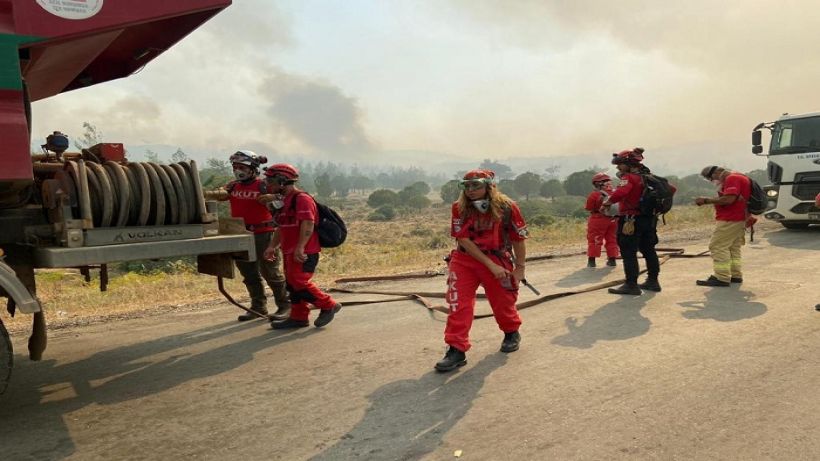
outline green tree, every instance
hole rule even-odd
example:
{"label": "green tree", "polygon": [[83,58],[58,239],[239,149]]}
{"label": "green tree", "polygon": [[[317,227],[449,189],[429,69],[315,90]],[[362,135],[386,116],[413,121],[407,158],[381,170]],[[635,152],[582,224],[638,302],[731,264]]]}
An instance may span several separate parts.
{"label": "green tree", "polygon": [[530,195],[539,193],[539,191],[542,180],[538,174],[531,172],[526,172],[517,176],[514,180],[515,189],[520,195],[524,195],[526,200],[529,200]]}
{"label": "green tree", "polygon": [[429,199],[426,196],[417,194],[410,197],[403,204],[408,207],[414,210],[421,210],[429,207],[431,203]]}
{"label": "green tree", "polygon": [[334,176],[331,180],[331,185],[335,194],[339,197],[345,197],[349,194],[350,188],[351,183],[349,177],[343,174]]}
{"label": "green tree", "polygon": [[351,188],[362,193],[366,191],[375,187],[375,181],[368,177],[360,174],[355,176],[351,175]]}
{"label": "green tree", "polygon": [[422,184],[427,187],[426,189],[429,193],[429,187],[426,183],[414,183],[403,188],[398,194],[399,204],[405,204],[411,200],[415,197],[420,196],[425,196],[421,192],[425,189],[417,185]]}
{"label": "green tree", "polygon": [[390,205],[392,206],[398,204],[399,200],[398,194],[394,191],[387,189],[378,189],[370,194],[367,200],[368,205],[373,208],[378,208],[384,205]]}
{"label": "green tree", "polygon": [[425,196],[431,192],[431,188],[426,182],[422,181],[418,181],[406,187],[415,191],[419,195]]}
{"label": "green tree", "polygon": [[328,173],[323,173],[315,178],[314,183],[316,188],[316,192],[318,196],[327,198],[331,196],[334,189],[331,183],[331,179]]}
{"label": "green tree", "polygon": [[556,179],[550,179],[542,183],[540,188],[539,193],[542,197],[549,198],[553,200],[557,197],[565,195],[566,193],[562,184],[560,180]]}
{"label": "green tree", "polygon": [[596,170],[590,169],[585,170],[572,173],[566,178],[563,184],[565,190],[568,195],[575,196],[586,196],[592,189],[592,177],[596,174]]}
{"label": "green tree", "polygon": [[103,142],[103,135],[102,131],[98,130],[96,126],[88,122],[83,122],[84,133],[79,138],[74,140],[74,144],[77,149],[80,150]]}
{"label": "green tree", "polygon": [[232,179],[232,175],[231,168],[228,162],[225,160],[214,158],[208,158],[205,163],[205,167],[199,172],[202,179],[202,185],[206,188],[214,188],[224,185]]}
{"label": "green tree", "polygon": [[206,168],[209,169],[214,170],[214,172],[225,175],[229,175],[231,172],[231,166],[227,160],[212,157],[207,159],[206,160]]}
{"label": "green tree", "polygon": [[388,221],[392,220],[395,216],[395,210],[392,205],[382,205],[367,217],[367,221]]}
{"label": "green tree", "polygon": [[498,187],[500,191],[512,198],[517,199],[521,197],[517,190],[515,186],[515,181],[511,179],[501,179],[498,183]]}
{"label": "green tree", "polygon": [[156,164],[160,164],[164,163],[164,161],[160,159],[158,154],[150,149],[146,151],[145,156],[147,162],[156,163]]}
{"label": "green tree", "polygon": [[459,184],[459,180],[450,180],[440,187],[440,195],[444,203],[450,203],[454,202],[459,199],[460,193]]}
{"label": "green tree", "polygon": [[556,163],[544,168],[545,173],[543,174],[544,178],[548,180],[551,179],[558,179],[560,175],[561,165]]}
{"label": "green tree", "polygon": [[172,154],[171,158],[172,162],[178,163],[179,162],[183,162],[188,160],[188,157],[181,148],[178,148],[176,152]]}
{"label": "green tree", "polygon": [[499,162],[495,160],[488,159],[484,159],[479,168],[484,169],[488,169],[494,171],[498,179],[511,179],[514,175],[514,174],[510,166]]}
{"label": "green tree", "polygon": [[582,216],[587,213],[582,210],[585,202],[584,198],[576,196],[565,196],[563,197],[559,197],[553,202],[549,203],[550,215],[568,217],[581,215]]}

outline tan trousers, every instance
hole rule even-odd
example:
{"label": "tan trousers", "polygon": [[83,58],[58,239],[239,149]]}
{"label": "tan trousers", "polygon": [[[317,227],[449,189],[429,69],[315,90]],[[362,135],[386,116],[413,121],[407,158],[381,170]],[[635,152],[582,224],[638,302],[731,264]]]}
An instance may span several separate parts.
{"label": "tan trousers", "polygon": [[741,261],[741,248],[745,243],[745,221],[717,221],[709,246],[709,248],[713,261],[714,276],[718,279],[725,282],[729,282],[732,277],[742,278]]}

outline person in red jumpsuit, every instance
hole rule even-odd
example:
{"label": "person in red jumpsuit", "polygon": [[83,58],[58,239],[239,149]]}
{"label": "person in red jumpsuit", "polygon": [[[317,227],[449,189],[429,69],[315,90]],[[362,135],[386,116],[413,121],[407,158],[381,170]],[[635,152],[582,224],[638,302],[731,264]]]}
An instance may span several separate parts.
{"label": "person in red jumpsuit", "polygon": [[269,246],[264,252],[265,259],[276,259],[276,249],[281,248],[287,286],[292,306],[289,318],[271,323],[272,329],[287,329],[307,327],[309,323],[310,303],[321,310],[313,326],[323,327],[330,323],[342,306],[311,281],[319,260],[321,249],[314,225],[317,221],[318,215],[316,203],[311,196],[296,186],[299,176],[298,170],[292,165],[283,163],[269,166],[264,172],[272,195],[282,198],[270,200],[270,206],[275,210],[275,220],[278,225]]}
{"label": "person in red jumpsuit", "polygon": [[467,172],[459,184],[462,191],[458,200],[452,204],[451,235],[457,240],[457,249],[452,251],[449,256],[446,300],[450,309],[445,330],[445,341],[448,347],[444,358],[435,364],[435,369],[441,372],[450,371],[466,364],[465,352],[470,349],[469,332],[472,324],[477,290],[479,286],[483,287],[497,323],[504,335],[500,351],[507,353],[518,350],[521,339],[519,332],[521,321],[516,308],[519,282],[524,278],[527,229],[526,224],[517,205],[497,189],[492,171],[479,169]]}
{"label": "person in red jumpsuit", "polygon": [[[642,176],[652,172],[642,163],[644,148],[637,147],[613,154],[612,163],[617,166],[620,182],[618,187],[602,204],[602,211],[616,202],[619,206],[618,240],[625,276],[625,283],[619,287],[607,289],[609,293],[627,295],[641,295],[643,290],[661,292],[659,281],[660,264],[655,247],[658,242],[656,216],[641,214],[640,203],[644,187]],[[644,283],[638,285],[639,267],[637,255],[639,251],[643,255],[647,270],[647,278]]]}
{"label": "person in red jumpsuit", "polygon": [[592,179],[594,190],[588,195],[585,207],[590,213],[587,225],[587,232],[588,248],[587,252],[588,260],[587,267],[596,268],[596,258],[601,256],[601,248],[605,245],[607,256],[607,266],[616,266],[616,259],[619,255],[619,249],[616,237],[617,227],[617,210],[615,206],[602,210],[601,206],[604,200],[612,193],[611,178],[605,173],[601,172],[594,175]]}
{"label": "person in red jumpsuit", "polygon": [[253,233],[257,257],[255,261],[236,261],[236,265],[243,278],[244,283],[251,299],[251,310],[259,314],[246,313],[239,316],[238,321],[252,320],[268,314],[266,297],[262,279],[266,281],[273,293],[277,309],[271,318],[284,319],[289,316],[290,304],[285,286],[285,278],[276,262],[261,259],[262,254],[269,244],[274,228],[272,216],[268,209],[259,199],[267,190],[267,184],[258,178],[260,165],[267,162],[266,157],[257,155],[253,152],[242,150],[232,154],[229,160],[232,166],[235,180],[227,184],[226,189],[232,217],[242,218],[248,230]]}

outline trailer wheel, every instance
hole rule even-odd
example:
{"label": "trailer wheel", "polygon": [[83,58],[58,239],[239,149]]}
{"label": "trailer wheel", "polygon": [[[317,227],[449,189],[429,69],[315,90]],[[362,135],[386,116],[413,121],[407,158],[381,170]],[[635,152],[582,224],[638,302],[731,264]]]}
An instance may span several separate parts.
{"label": "trailer wheel", "polygon": [[13,353],[12,346],[9,335],[1,320],[0,323],[0,395],[5,391],[10,380],[13,362]]}
{"label": "trailer wheel", "polygon": [[799,223],[785,221],[781,221],[781,225],[787,229],[791,229],[793,230],[800,229],[804,229],[808,228],[809,224],[807,223]]}

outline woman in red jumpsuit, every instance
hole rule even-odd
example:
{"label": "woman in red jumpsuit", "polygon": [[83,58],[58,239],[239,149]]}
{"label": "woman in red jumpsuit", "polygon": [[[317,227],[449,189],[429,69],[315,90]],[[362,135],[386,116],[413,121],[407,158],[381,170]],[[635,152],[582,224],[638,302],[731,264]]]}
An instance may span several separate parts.
{"label": "woman in red jumpsuit", "polygon": [[452,204],[451,234],[457,241],[457,249],[451,252],[448,267],[449,272],[446,299],[450,310],[445,331],[445,342],[449,345],[446,354],[435,366],[436,370],[446,372],[466,364],[465,353],[471,346],[468,338],[474,315],[476,289],[483,287],[498,325],[504,334],[501,351],[506,353],[518,350],[521,338],[518,331],[521,323],[516,307],[519,280],[523,279],[526,254],[525,241],[527,234],[526,224],[517,205],[497,189],[494,179],[494,172],[487,170],[473,170],[466,173],[459,185],[462,191],[458,200]]}
{"label": "woman in red jumpsuit", "polygon": [[607,266],[615,266],[619,251],[616,234],[617,230],[617,210],[608,209],[602,213],[601,203],[612,193],[611,179],[607,174],[602,172],[594,175],[592,181],[595,190],[590,193],[587,199],[585,207],[590,213],[587,226],[588,254],[588,262],[587,267],[596,267],[596,258],[601,256],[601,248],[605,245],[607,256]]}

